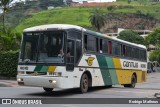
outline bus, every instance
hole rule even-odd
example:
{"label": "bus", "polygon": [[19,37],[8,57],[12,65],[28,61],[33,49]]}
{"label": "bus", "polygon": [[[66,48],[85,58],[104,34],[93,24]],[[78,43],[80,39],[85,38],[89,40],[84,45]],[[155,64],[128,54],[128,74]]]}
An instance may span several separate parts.
{"label": "bus", "polygon": [[128,42],[93,31],[89,30],[79,26],[66,24],[51,24],[47,25],[42,25],[28,28],[23,30],[23,34],[20,53],[19,57],[17,80],[18,84],[26,86],[42,87],[46,92],[52,92],[56,88],[61,89],[78,88],[82,94],[88,91],[89,87],[102,86],[110,86],[118,84],[125,87],[129,87],[134,88],[136,83],[140,83],[146,81],[147,65],[147,59],[146,48],[145,46]]}

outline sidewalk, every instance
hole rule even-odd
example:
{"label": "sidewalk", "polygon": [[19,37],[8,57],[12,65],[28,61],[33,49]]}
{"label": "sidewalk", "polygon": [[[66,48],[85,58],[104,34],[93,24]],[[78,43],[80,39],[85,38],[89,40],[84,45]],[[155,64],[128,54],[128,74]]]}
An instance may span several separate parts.
{"label": "sidewalk", "polygon": [[0,87],[17,87],[18,85],[16,80],[0,80]]}

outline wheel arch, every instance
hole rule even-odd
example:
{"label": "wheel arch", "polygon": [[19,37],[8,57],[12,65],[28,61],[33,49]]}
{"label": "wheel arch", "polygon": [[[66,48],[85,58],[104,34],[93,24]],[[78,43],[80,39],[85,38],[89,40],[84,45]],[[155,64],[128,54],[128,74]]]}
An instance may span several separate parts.
{"label": "wheel arch", "polygon": [[[92,87],[92,76],[90,72],[91,71],[86,70],[88,71],[83,71],[85,72],[81,75],[86,74],[87,74],[89,82],[89,87]],[[81,77],[82,79],[82,76]]]}
{"label": "wheel arch", "polygon": [[132,75],[133,77],[133,74],[136,78],[136,84],[137,82],[137,75],[135,71]]}

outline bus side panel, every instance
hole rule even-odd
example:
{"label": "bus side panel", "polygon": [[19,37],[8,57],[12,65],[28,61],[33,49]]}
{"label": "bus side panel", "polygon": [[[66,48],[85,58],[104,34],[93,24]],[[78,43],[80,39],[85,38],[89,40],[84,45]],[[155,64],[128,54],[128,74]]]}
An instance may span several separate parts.
{"label": "bus side panel", "polygon": [[113,68],[115,68],[113,58],[111,57],[105,57],[105,58],[107,62],[108,67],[111,78],[112,82],[112,85],[117,84],[119,84],[118,77],[116,71],[117,70]]}
{"label": "bus side panel", "polygon": [[[116,71],[119,83],[120,84],[130,84],[131,82],[131,80],[133,73],[136,73],[137,79],[137,83],[144,82],[146,79],[146,71],[138,70],[141,69],[140,66],[142,64],[146,64],[143,62],[139,62],[139,64],[138,68],[129,68],[125,69],[127,68],[121,66],[124,66],[122,65],[123,63],[122,62],[126,60],[122,59],[122,60],[118,58],[113,58],[114,64]],[[130,69],[136,69],[134,70],[128,70]],[[125,61],[130,61],[128,60],[127,60]],[[145,70],[145,68],[142,69]]]}
{"label": "bus side panel", "polygon": [[101,72],[103,78],[104,84],[105,85],[111,85],[118,84],[118,80],[116,72],[114,68],[114,66],[113,59],[110,57],[106,57],[101,55],[97,55],[97,58]]}
{"label": "bus side panel", "polygon": [[130,84],[131,82],[132,74],[135,73],[131,70],[122,70],[123,72],[123,84]]}
{"label": "bus side panel", "polygon": [[135,72],[137,76],[137,83],[143,82],[142,81],[142,71],[135,71]]}
{"label": "bus side panel", "polygon": [[145,82],[146,81],[146,77],[147,73],[146,71],[135,71],[135,72],[137,76],[137,83]]}
{"label": "bus side panel", "polygon": [[[142,73],[143,72],[137,69],[139,69],[141,68],[133,68],[127,67],[129,68],[122,67],[123,65],[123,61],[126,61],[135,62],[133,61],[125,59],[115,58],[107,56],[102,55],[98,55],[84,54],[78,66],[82,67],[83,71],[78,71],[82,73],[78,73],[79,79],[77,81],[81,82],[80,81],[81,76],[82,76],[83,72],[88,71],[91,73],[92,79],[92,86],[100,86],[107,85],[124,84],[130,84],[131,82],[131,78],[134,72],[136,73],[137,77],[137,82],[143,82],[146,78],[146,72]],[[144,64],[146,63],[140,62],[137,63]],[[136,69],[137,70],[134,70],[132,69]],[[136,62],[138,61],[134,61]]]}
{"label": "bus side panel", "polygon": [[[92,54],[88,55],[84,54],[79,64],[78,65],[80,70],[81,68],[81,71],[77,71],[81,73],[78,73],[78,78],[80,79],[77,79],[77,82],[79,82],[78,84],[80,84],[80,81],[82,75],[85,71],[89,71],[92,77],[92,86],[104,86],[104,83],[100,68],[99,69],[99,65],[97,59],[95,55],[90,55]],[[92,68],[95,67],[97,68]]]}
{"label": "bus side panel", "polygon": [[113,61],[116,72],[119,84],[124,84],[124,74],[125,74],[123,70],[121,70],[122,68],[120,61],[120,59],[118,58],[113,58]]}
{"label": "bus side panel", "polygon": [[107,62],[104,56],[100,55],[97,55],[97,59],[99,64],[100,69],[103,79],[105,85],[112,85],[112,81],[111,76],[109,70],[108,68],[107,70],[107,65],[108,67]]}

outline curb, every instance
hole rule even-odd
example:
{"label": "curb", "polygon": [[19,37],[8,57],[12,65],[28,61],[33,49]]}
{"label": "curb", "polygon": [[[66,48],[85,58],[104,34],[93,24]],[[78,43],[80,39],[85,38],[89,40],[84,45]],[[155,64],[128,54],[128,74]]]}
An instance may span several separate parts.
{"label": "curb", "polygon": [[16,77],[8,77],[0,76],[0,80],[16,80]]}
{"label": "curb", "polygon": [[0,87],[17,87],[18,85],[17,81],[15,80],[0,80]]}

